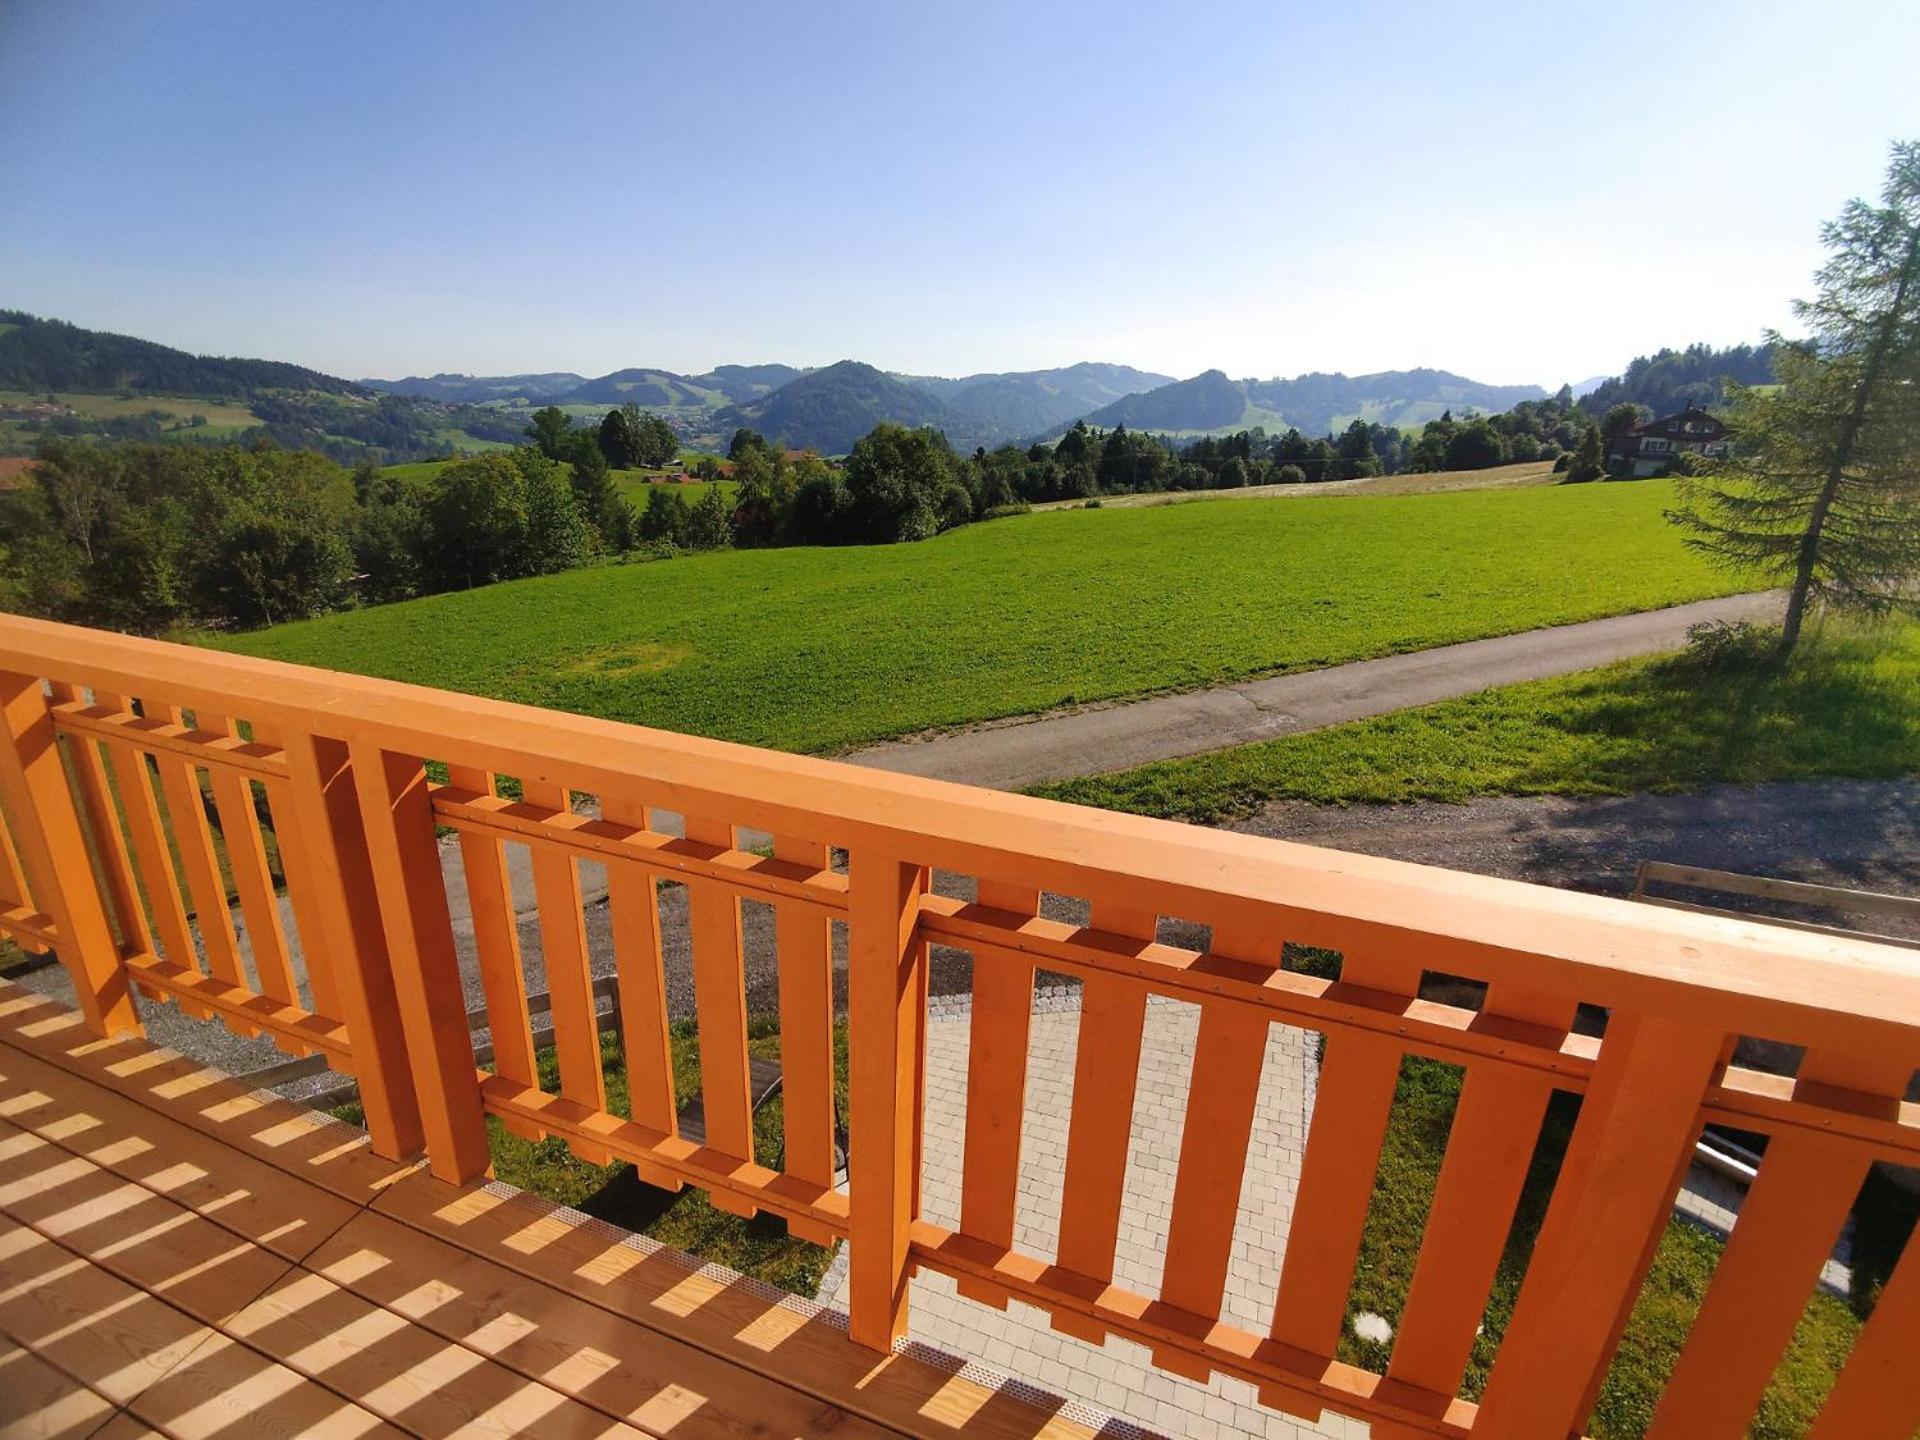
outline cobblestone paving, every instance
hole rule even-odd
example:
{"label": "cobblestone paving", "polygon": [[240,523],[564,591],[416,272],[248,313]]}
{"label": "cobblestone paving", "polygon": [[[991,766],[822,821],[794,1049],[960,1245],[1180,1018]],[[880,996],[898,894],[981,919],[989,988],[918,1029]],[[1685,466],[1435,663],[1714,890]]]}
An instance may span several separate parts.
{"label": "cobblestone paving", "polygon": [[[948,1278],[923,1272],[912,1284],[909,1338],[980,1361],[1153,1430],[1176,1436],[1364,1437],[1365,1425],[1330,1416],[1310,1426],[1258,1405],[1251,1385],[1220,1376],[1205,1386],[1156,1370],[1145,1349],[1114,1337],[1099,1347],[1055,1332],[1043,1313],[1013,1301],[1005,1312],[959,1297]],[[1269,1326],[1311,1107],[1314,1072],[1308,1032],[1275,1024],[1270,1033],[1224,1302],[1224,1318],[1260,1333]],[[1116,1282],[1146,1295],[1157,1295],[1199,1014],[1193,1005],[1155,997],[1148,1005],[1116,1262]],[[1079,1023],[1078,992],[1046,992],[1033,1017],[1015,1239],[1021,1250],[1050,1261],[1055,1254]],[[950,1227],[958,1224],[970,1027],[965,1003],[934,1005],[929,1026],[923,1207],[927,1219]],[[837,1268],[822,1296],[829,1298],[839,1279]]]}

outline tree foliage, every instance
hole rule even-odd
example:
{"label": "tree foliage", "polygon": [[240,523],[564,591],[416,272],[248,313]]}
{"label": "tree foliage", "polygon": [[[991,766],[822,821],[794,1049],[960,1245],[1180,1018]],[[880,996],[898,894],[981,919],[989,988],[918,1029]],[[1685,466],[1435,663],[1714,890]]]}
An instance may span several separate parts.
{"label": "tree foliage", "polygon": [[1791,345],[1773,336],[1778,389],[1736,388],[1733,410],[1737,457],[1722,470],[1682,481],[1684,505],[1672,517],[1689,532],[1689,544],[1729,566],[1790,585],[1781,649],[1792,650],[1811,605],[1869,611],[1920,611],[1920,141],[1894,145],[1879,206],[1856,198],[1821,233],[1829,258],[1817,275],[1815,298],[1794,304],[1809,337]]}

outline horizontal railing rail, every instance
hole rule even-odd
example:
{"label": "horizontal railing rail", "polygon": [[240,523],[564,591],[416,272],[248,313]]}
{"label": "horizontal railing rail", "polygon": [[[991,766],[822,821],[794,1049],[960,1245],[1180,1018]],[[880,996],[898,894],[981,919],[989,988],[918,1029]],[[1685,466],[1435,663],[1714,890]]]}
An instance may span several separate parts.
{"label": "horizontal railing rail", "polygon": [[[464,1182],[488,1170],[487,1115],[523,1136],[561,1136],[583,1159],[628,1161],[651,1183],[700,1186],[724,1209],[782,1215],[798,1235],[851,1242],[849,1317],[855,1339],[883,1347],[904,1333],[913,1270],[942,1271],[977,1301],[1038,1305],[1067,1334],[1138,1340],[1171,1372],[1237,1375],[1281,1409],[1353,1413],[1384,1434],[1562,1436],[1583,1425],[1630,1314],[1702,1124],[1716,1122],[1769,1137],[1750,1196],[1656,1413],[1653,1434],[1738,1434],[1754,1412],[1869,1166],[1920,1158],[1920,967],[1909,950],[1746,920],[1704,916],[1054,804],[410,686],[13,618],[0,619],[1,932],[61,957],[96,1032],[133,1028],[132,986],[353,1076],[381,1154],[423,1153],[436,1176]],[[1465,1080],[1385,1373],[1338,1358],[1396,1084],[1409,1055],[1462,1066]],[[1321,1034],[1318,1087],[1268,1324],[1228,1319],[1225,1297],[1267,1045],[1276,1023]],[[1158,1285],[1129,1289],[1115,1270],[1143,1033],[1153,999],[1196,1006],[1198,1023]],[[1078,984],[1080,1015],[1055,1253],[1028,1254],[1016,1240],[1030,1023],[1042,971]],[[930,948],[962,950],[972,961],[964,1134],[935,1137],[964,1159],[958,1223],[934,1224],[920,1203]],[[1920,1258],[1897,1267],[1821,1414],[1817,1434],[1910,1433],[1920,1395],[1884,1380],[1920,1340]],[[1460,1394],[1550,1101],[1576,1094],[1579,1114],[1479,1402]],[[784,1115],[779,1160],[756,1141],[747,1038],[748,906],[772,912]],[[683,886],[706,1134],[678,1133],[661,887]],[[1732,1062],[1747,1035],[1804,1050],[1797,1075],[1763,1073]],[[582,866],[605,867],[608,942],[593,946],[585,922]],[[616,1033],[630,1101],[609,1103],[601,1030]],[[546,989],[553,1071],[543,1071],[526,998]],[[835,1071],[835,964],[845,965],[847,1072]],[[517,914],[509,847],[524,847],[536,905]],[[476,1063],[467,981],[484,1004],[491,1065]],[[519,934],[537,925],[546,983],[530,988]],[[836,1185],[837,1089],[848,1094],[847,1181]],[[443,866],[463,880],[466,977]],[[1310,974],[1288,962],[1305,947],[1328,957]],[[598,1012],[610,965],[618,1021]]]}

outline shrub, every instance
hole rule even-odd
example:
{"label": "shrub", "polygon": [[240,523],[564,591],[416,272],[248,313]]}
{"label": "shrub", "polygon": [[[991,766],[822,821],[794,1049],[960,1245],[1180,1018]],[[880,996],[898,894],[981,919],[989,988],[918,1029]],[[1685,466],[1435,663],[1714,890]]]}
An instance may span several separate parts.
{"label": "shrub", "polygon": [[845,517],[851,506],[851,498],[838,472],[828,472],[816,475],[803,482],[796,492],[788,513],[788,525],[793,539],[806,544],[832,544],[844,539]]}
{"label": "shrub", "polygon": [[939,504],[939,529],[944,531],[968,524],[974,519],[974,510],[972,497],[966,487],[957,481],[949,483],[943,492]]}
{"label": "shrub", "polygon": [[1305,483],[1307,478],[1304,469],[1296,464],[1281,465],[1273,474],[1273,483],[1293,485]]}
{"label": "shrub", "polygon": [[1778,650],[1779,628],[1758,626],[1748,621],[1725,622],[1702,622],[1689,627],[1687,648],[1676,660],[1696,669],[1712,671],[1748,671],[1771,662]]}

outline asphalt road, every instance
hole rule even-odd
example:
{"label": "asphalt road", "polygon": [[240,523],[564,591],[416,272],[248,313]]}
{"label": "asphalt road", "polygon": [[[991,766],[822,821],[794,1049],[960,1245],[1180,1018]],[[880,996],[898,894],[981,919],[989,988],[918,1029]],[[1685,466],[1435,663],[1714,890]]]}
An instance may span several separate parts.
{"label": "asphalt road", "polygon": [[1009,790],[1255,742],[1469,694],[1489,687],[1565,674],[1684,646],[1690,626],[1706,622],[1776,619],[1784,604],[1778,591],[1728,597],[1463,643],[1217,688],[1064,712],[883,743],[841,757],[874,768]]}

